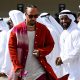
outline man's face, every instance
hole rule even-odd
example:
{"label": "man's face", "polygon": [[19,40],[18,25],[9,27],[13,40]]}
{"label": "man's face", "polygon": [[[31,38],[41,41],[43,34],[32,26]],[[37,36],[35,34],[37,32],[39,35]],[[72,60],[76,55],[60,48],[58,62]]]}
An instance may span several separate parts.
{"label": "man's face", "polygon": [[39,12],[38,14],[38,10],[39,9],[35,8],[28,7],[26,11],[26,21],[27,25],[33,26],[34,24],[35,26],[36,21],[36,17],[37,19]]}
{"label": "man's face", "polygon": [[60,23],[63,28],[64,29],[68,29],[68,27],[69,27],[71,23],[71,19],[69,19],[67,15],[63,15],[65,16],[61,16],[60,19]]}
{"label": "man's face", "polygon": [[14,26],[12,20],[11,19],[6,23],[9,25],[9,29],[10,29]]}

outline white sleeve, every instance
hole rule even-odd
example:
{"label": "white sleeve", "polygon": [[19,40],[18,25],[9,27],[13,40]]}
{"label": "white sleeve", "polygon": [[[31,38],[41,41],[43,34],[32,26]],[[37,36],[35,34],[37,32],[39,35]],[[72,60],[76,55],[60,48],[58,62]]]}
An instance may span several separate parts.
{"label": "white sleeve", "polygon": [[80,55],[80,32],[76,32],[78,33],[75,32],[74,34],[71,35],[71,41],[72,47],[71,45],[72,49],[72,50],[68,52],[70,53],[67,53],[67,56],[61,60],[64,62],[65,61],[69,61],[67,62],[78,59]]}

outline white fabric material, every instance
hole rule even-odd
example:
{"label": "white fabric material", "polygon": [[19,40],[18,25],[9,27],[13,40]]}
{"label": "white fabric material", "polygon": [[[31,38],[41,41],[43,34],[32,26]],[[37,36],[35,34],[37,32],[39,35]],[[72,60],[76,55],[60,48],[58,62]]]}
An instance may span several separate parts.
{"label": "white fabric material", "polygon": [[77,24],[74,22],[73,21],[68,29],[63,31],[60,37],[60,41],[61,51],[60,55],[63,62],[62,67],[63,65],[63,75],[67,74],[68,72],[70,74],[68,80],[80,80],[80,32],[77,27]]}
{"label": "white fabric material", "polygon": [[[5,49],[4,59],[3,64],[1,70],[1,72],[3,72],[7,74],[9,76],[12,66],[12,64],[9,53],[8,45],[10,33],[13,28],[11,29],[10,29],[6,36],[8,38],[5,40],[6,44],[5,48],[2,49]],[[20,23],[24,21],[25,19],[23,17],[23,13],[21,11],[15,10],[11,10],[9,13],[9,15],[11,19],[13,22],[14,26],[15,26]]]}
{"label": "white fabric material", "polygon": [[25,76],[24,80],[35,80],[39,77],[44,73],[44,69],[43,71],[42,67],[37,60],[36,56],[34,56],[32,52],[33,52],[34,48],[34,43],[35,31],[28,31],[28,35],[29,45],[29,50],[26,62],[26,65],[25,70],[27,70],[27,73],[28,71],[26,78]]}
{"label": "white fabric material", "polygon": [[25,21],[24,17],[22,16],[24,15],[21,11],[17,10],[11,10],[9,13],[9,15],[14,25],[15,26],[24,21]]}
{"label": "white fabric material", "polygon": [[60,35],[63,30],[59,23],[54,19],[55,18],[50,15],[42,18],[41,16],[49,14],[45,12],[43,13],[41,13],[39,17],[38,16],[37,21],[47,26],[48,23],[52,25],[53,27],[51,28],[55,28]]}
{"label": "white fabric material", "polygon": [[12,29],[8,31],[6,36],[7,36],[5,49],[4,61],[2,67],[1,72],[5,73],[8,77],[9,76],[12,66],[12,64],[9,53],[8,45],[10,33]]}
{"label": "white fabric material", "polygon": [[6,36],[8,35],[6,35],[9,29],[8,25],[2,20],[0,22],[0,30],[2,30],[0,33],[0,71],[1,73],[2,64],[3,66],[5,52],[6,42],[7,37]]}
{"label": "white fabric material", "polygon": [[62,70],[61,66],[59,67],[60,66],[56,66],[55,62],[56,58],[60,56],[60,50],[59,41],[60,35],[62,31],[62,28],[57,22],[51,15],[43,17],[40,16],[45,15],[49,13],[43,13],[41,14],[40,15],[37,20],[39,22],[45,25],[46,25],[46,26],[50,31],[55,43],[54,47],[52,51],[46,58],[49,64],[50,64],[57,76],[57,77],[61,77],[62,75]]}
{"label": "white fabric material", "polygon": [[5,21],[1,20],[0,23],[0,30],[3,30],[8,31],[9,29],[9,27]]}
{"label": "white fabric material", "polygon": [[3,30],[5,31],[0,32],[0,71],[1,73],[2,64],[3,66],[5,52],[6,42],[7,36],[6,38],[7,34],[6,36],[7,32],[8,31]]}
{"label": "white fabric material", "polygon": [[[74,22],[75,21],[75,17],[71,14],[60,14],[59,17],[60,20],[60,17],[66,15]],[[69,10],[63,10],[60,12],[72,12]]]}

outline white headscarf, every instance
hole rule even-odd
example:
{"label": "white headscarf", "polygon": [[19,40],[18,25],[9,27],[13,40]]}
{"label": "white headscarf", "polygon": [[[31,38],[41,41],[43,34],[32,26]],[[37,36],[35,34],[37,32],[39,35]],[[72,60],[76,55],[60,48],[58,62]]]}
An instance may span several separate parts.
{"label": "white headscarf", "polygon": [[63,30],[61,26],[49,13],[45,12],[43,13],[39,14],[41,15],[37,18],[37,21],[47,26],[47,24],[51,24],[52,26],[52,28],[54,28],[58,31],[59,35],[62,31]]}
{"label": "white headscarf", "polygon": [[9,29],[9,27],[5,21],[1,20],[0,21],[0,30],[3,30],[8,31]]}
{"label": "white headscarf", "polygon": [[59,20],[61,16],[66,15],[67,15],[69,19],[71,19],[74,23],[75,19],[75,18],[70,10],[62,10],[59,15]]}
{"label": "white headscarf", "polygon": [[23,14],[24,15],[21,11],[17,10],[11,10],[10,12],[9,10],[9,15],[14,25],[15,26],[24,21],[26,20],[23,18]]}

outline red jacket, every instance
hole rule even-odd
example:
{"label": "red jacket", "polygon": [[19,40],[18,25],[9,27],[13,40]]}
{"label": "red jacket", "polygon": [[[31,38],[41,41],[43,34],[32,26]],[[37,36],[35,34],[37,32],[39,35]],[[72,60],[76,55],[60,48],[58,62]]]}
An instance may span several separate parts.
{"label": "red jacket", "polygon": [[[15,71],[20,68],[24,68],[25,66],[26,61],[28,53],[28,46],[27,31],[27,27],[25,23],[26,22],[24,22],[20,24],[13,28],[13,29],[10,35],[9,44],[9,50],[11,59],[14,67],[14,71]],[[36,25],[35,37],[34,42],[34,49],[38,49],[40,54],[38,58],[37,58],[38,60],[46,71],[52,76],[53,80],[57,80],[57,78],[54,72],[51,67],[47,62],[45,56],[49,54],[53,48],[54,46],[54,42],[50,33],[48,29],[43,25],[37,22]]]}

